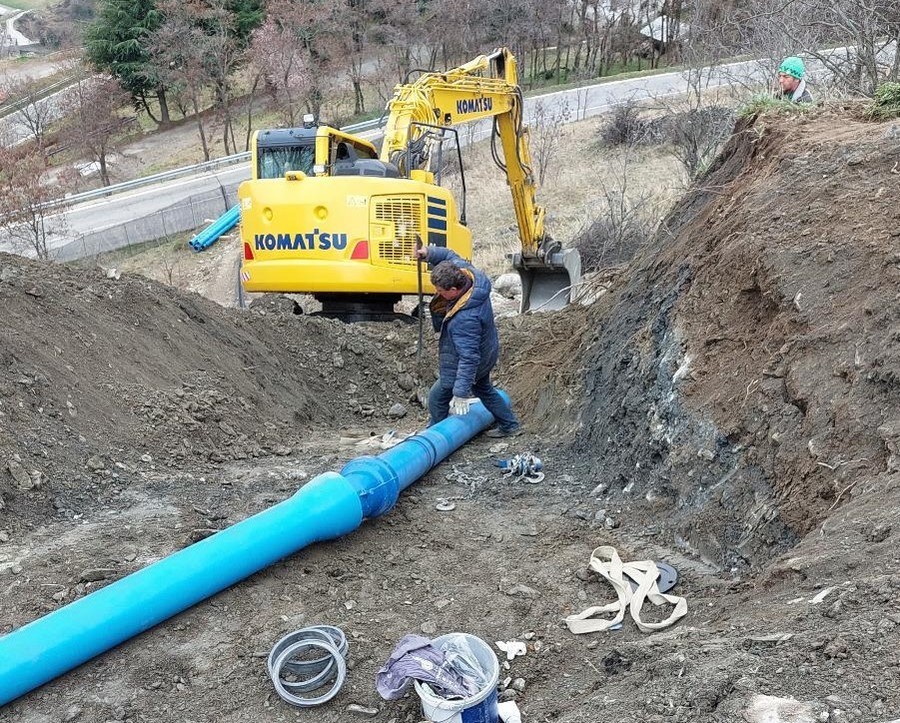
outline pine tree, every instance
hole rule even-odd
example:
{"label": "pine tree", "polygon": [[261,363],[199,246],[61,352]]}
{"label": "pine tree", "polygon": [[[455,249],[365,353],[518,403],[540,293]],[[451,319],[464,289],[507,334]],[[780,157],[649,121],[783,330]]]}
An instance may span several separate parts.
{"label": "pine tree", "polygon": [[[148,46],[151,34],[161,25],[162,18],[154,0],[102,0],[97,21],[90,26],[86,34],[87,56],[96,69],[108,73],[117,78],[122,86],[131,96],[136,106],[144,108],[150,116],[161,125],[167,125],[170,121],[165,91],[154,68]],[[148,104],[148,96],[156,96],[160,106],[160,117],[158,121],[153,115]]]}

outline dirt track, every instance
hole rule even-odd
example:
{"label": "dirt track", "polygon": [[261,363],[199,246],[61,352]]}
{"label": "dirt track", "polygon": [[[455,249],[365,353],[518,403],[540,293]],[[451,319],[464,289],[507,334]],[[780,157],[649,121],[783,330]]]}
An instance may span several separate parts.
{"label": "dirt track", "polygon": [[[605,721],[885,721],[900,717],[899,586],[894,539],[900,496],[898,365],[898,124],[862,124],[846,114],[823,113],[816,118],[765,118],[741,127],[718,163],[667,220],[665,229],[597,303],[555,315],[505,320],[502,377],[527,420],[530,433],[502,451],[478,439],[405,493],[394,510],[341,541],[302,552],[0,711],[3,721],[348,721],[351,702],[380,709],[374,721],[420,721],[417,699],[385,704],[374,692],[373,675],[403,633],[466,630],[488,641],[529,638],[529,652],[502,675],[526,680],[516,697],[527,721],[598,723]],[[5,632],[291,494],[302,481],[371,450],[356,440],[392,429],[412,431],[425,421],[416,394],[431,378],[415,370],[414,327],[356,327],[297,316],[277,300],[252,312],[231,311],[140,278],[40,266],[0,256],[0,299],[6,312],[0,382],[0,618]],[[666,559],[683,575],[676,592],[688,598],[689,616],[668,631],[645,635],[626,623],[622,631],[575,637],[560,622],[564,615],[610,599],[610,592],[584,569],[593,546],[614,544],[626,559]],[[281,703],[265,680],[264,654],[282,633],[312,622],[341,625],[351,640],[351,672],[341,696],[320,710],[297,713]],[[543,457],[548,475],[540,486],[503,480],[492,459],[527,449]],[[775,702],[762,696],[798,699],[794,716],[764,717]],[[439,497],[458,498],[452,513],[434,509]],[[388,416],[395,402],[408,410],[400,420]]]}

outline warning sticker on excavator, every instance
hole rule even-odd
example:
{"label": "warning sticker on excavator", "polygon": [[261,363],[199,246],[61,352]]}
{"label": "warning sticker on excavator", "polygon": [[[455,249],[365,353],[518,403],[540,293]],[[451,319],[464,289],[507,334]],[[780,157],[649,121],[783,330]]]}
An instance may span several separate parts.
{"label": "warning sticker on excavator", "polygon": [[361,195],[347,195],[347,207],[366,207],[368,204],[368,197]]}

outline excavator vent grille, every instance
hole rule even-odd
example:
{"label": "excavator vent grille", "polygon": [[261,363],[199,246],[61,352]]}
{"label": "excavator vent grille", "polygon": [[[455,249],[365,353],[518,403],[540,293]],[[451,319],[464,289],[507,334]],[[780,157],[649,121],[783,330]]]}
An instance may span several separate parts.
{"label": "excavator vent grille", "polygon": [[415,266],[416,235],[421,234],[423,213],[421,196],[396,196],[375,199],[374,221],[394,223],[394,239],[380,241],[378,245],[378,254],[382,261],[392,265]]}

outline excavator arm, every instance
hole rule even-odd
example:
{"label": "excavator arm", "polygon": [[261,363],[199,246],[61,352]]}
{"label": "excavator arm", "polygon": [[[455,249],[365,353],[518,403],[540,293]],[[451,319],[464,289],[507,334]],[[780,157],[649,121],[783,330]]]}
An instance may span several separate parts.
{"label": "excavator arm", "polygon": [[518,81],[516,61],[508,49],[502,48],[487,56],[480,56],[466,64],[446,72],[426,72],[410,83],[398,85],[388,107],[388,117],[380,159],[396,165],[404,176],[415,170],[430,171],[432,135],[428,130],[434,126],[449,127],[491,119],[491,137],[494,160],[505,174],[511,192],[522,250],[513,256],[513,263],[523,280],[522,311],[561,308],[569,302],[572,290],[580,282],[581,264],[577,251],[562,248],[544,232],[544,210],[536,201],[536,183],[532,169],[527,130],[523,121],[523,98]]}

